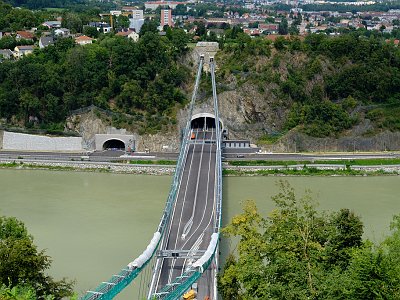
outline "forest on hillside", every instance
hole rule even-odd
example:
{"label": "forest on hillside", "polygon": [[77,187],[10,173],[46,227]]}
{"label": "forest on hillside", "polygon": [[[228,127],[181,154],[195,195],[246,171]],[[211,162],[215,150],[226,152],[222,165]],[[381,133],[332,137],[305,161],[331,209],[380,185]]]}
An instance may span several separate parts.
{"label": "forest on hillside", "polygon": [[[273,110],[284,110],[284,115],[265,139],[274,139],[293,129],[315,137],[339,137],[367,119],[375,125],[366,134],[372,135],[385,130],[400,131],[400,49],[380,32],[371,32],[363,29],[344,32],[339,37],[322,34],[311,34],[305,37],[293,36],[282,36],[273,41],[263,36],[250,38],[240,27],[225,28],[223,36],[218,38],[212,32],[208,35],[204,24],[198,24],[196,33],[202,40],[217,41],[221,47],[217,59],[218,92],[222,93],[233,76],[236,80],[235,92],[239,94],[244,85],[253,85],[262,96],[263,101]],[[17,61],[3,61],[0,65],[0,117],[4,125],[63,132],[66,117],[74,110],[93,105],[119,113],[113,122],[114,126],[127,128],[142,133],[152,133],[168,129],[176,123],[176,110],[185,106],[192,79],[191,65],[181,63],[190,50],[188,46],[191,37],[181,29],[167,29],[165,36],[159,36],[156,22],[146,20],[138,43],[110,34],[96,34],[97,41],[84,47],[76,45],[72,39],[58,39],[54,46],[35,50],[34,54]],[[41,22],[54,16],[54,12],[14,9],[9,5],[0,2],[0,28],[18,30],[32,26],[40,26]],[[99,12],[95,8],[82,13],[62,12],[63,25],[73,32],[84,32],[83,27]],[[3,37],[0,41],[0,48],[11,48],[22,43],[13,37]],[[248,122],[262,122],[255,113]],[[209,84],[205,83],[200,87],[210,92]]]}
{"label": "forest on hillside", "polygon": [[17,61],[5,61],[0,64],[0,117],[6,118],[8,124],[47,129],[62,130],[67,115],[73,110],[92,105],[122,113],[128,113],[132,117],[128,122],[141,125],[144,130],[160,130],[162,126],[173,123],[174,115],[169,113],[175,106],[185,104],[186,98],[181,86],[190,78],[188,69],[177,61],[187,50],[186,36],[182,30],[169,30],[165,38],[154,32],[144,32],[138,42],[112,35],[103,35],[93,45],[77,46],[72,38],[59,39],[54,46],[50,46],[44,49],[36,49],[33,55],[27,56]]}
{"label": "forest on hillside", "polygon": [[312,34],[301,39],[295,36],[289,38],[278,37],[273,43],[262,39],[253,39],[242,33],[231,30],[218,57],[221,66],[218,76],[219,83],[228,82],[235,76],[238,89],[247,84],[253,85],[273,109],[285,109],[287,113],[278,131],[282,133],[295,128],[313,137],[338,136],[366,118],[372,121],[378,130],[399,131],[400,125],[400,49],[390,41],[374,35],[366,36],[360,30],[332,38],[323,34]]}

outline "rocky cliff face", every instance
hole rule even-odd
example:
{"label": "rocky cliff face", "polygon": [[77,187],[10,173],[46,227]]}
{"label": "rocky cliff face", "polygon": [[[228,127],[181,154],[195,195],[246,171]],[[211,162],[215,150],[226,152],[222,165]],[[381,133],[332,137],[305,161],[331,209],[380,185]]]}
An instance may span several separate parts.
{"label": "rocky cliff face", "polygon": [[82,136],[83,140],[83,146],[85,149],[92,150],[95,148],[95,134],[100,134],[107,133],[107,131],[110,126],[107,126],[107,124],[95,114],[94,110],[90,110],[90,111],[72,115],[67,119],[65,129],[69,131],[73,131],[78,133]]}
{"label": "rocky cliff face", "polygon": [[231,90],[221,92],[218,96],[220,108],[220,115],[229,131],[231,139],[250,139],[252,143],[256,144],[263,150],[277,152],[289,152],[312,151],[318,152],[339,151],[387,151],[400,150],[400,132],[391,132],[387,130],[371,136],[369,132],[373,131],[374,127],[370,120],[364,119],[362,113],[360,123],[336,138],[331,137],[323,138],[317,138],[308,136],[295,129],[288,132],[279,139],[275,143],[269,144],[258,143],[264,135],[281,131],[287,118],[288,110],[285,105],[281,105],[280,100],[273,94],[274,84],[266,85],[265,93],[260,93],[256,85],[247,82],[243,86],[234,88],[236,79],[232,79]]}
{"label": "rocky cliff face", "polygon": [[146,150],[161,152],[176,152],[179,150],[180,142],[179,130],[172,130],[168,132],[162,132],[155,134],[145,134],[141,135],[137,132],[130,131],[125,128],[116,128],[112,126],[110,120],[104,113],[93,107],[80,113],[76,113],[68,118],[66,124],[66,129],[69,131],[74,131],[78,133],[82,136],[85,149],[92,150],[95,148],[95,134],[121,134],[134,135],[136,142],[136,151],[142,152]]}
{"label": "rocky cliff face", "polygon": [[[277,101],[272,92],[270,98],[259,92],[256,86],[246,83],[240,87],[237,86],[231,90],[225,91],[218,95],[221,116],[230,133],[230,138],[251,139],[253,143],[262,135],[282,127],[282,122],[286,113],[285,110],[273,104]],[[231,86],[235,86],[234,82]],[[232,79],[233,82],[236,80]]]}

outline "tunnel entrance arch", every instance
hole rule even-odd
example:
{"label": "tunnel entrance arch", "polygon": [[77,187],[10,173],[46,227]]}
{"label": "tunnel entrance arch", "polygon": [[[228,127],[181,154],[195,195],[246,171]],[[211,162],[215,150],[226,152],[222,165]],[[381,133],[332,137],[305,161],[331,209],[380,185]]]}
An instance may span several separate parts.
{"label": "tunnel entrance arch", "polygon": [[103,144],[103,150],[125,150],[126,148],[125,142],[121,140],[117,139],[113,138],[115,139],[110,139],[105,141]]}
{"label": "tunnel entrance arch", "polygon": [[[200,113],[192,116],[191,121],[191,129],[194,129],[209,130],[213,128],[215,129],[216,127],[216,120],[215,115],[214,115],[210,113]],[[219,119],[219,122],[221,130],[225,129],[223,123],[221,119]]]}

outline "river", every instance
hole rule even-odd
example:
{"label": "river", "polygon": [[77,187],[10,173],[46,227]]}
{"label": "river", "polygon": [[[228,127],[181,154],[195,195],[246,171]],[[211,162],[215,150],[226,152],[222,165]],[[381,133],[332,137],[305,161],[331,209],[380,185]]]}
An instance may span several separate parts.
{"label": "river", "polygon": [[[54,259],[49,273],[57,279],[63,276],[76,280],[75,288],[80,296],[88,289],[92,289],[99,283],[106,280],[143,251],[148,243],[157,227],[167,196],[172,177],[168,176],[158,176],[34,170],[18,170],[0,169],[0,214],[17,217],[25,223],[40,249],[46,249],[46,253]],[[312,190],[322,210],[337,210],[343,207],[350,208],[360,215],[365,225],[365,232],[364,236],[374,241],[380,241],[389,230],[389,224],[393,214],[400,213],[400,178],[395,176],[382,176],[380,177],[285,177],[301,195],[307,187]],[[274,208],[270,197],[277,193],[276,181],[280,178],[274,177],[224,177],[223,224],[227,223],[233,215],[240,213],[242,200],[255,199],[261,213],[266,214]],[[132,299],[138,288],[138,283],[134,283],[116,299]],[[228,242],[223,240],[222,245],[223,251],[227,252]]]}

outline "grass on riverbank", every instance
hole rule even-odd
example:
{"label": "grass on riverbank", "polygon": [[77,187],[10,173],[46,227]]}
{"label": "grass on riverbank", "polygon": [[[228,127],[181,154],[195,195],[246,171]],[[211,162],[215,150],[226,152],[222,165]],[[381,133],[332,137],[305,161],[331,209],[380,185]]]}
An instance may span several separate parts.
{"label": "grass on riverbank", "polygon": [[147,165],[176,165],[177,162],[172,160],[130,160],[130,164]]}
{"label": "grass on riverbank", "polygon": [[5,163],[0,163],[0,168],[24,169],[40,169],[45,170],[66,171],[78,171],[97,172],[110,172],[112,171],[108,168],[80,168],[69,166],[61,166],[45,165],[31,164],[22,162],[18,162],[14,161],[13,162]]}
{"label": "grass on riverbank", "polygon": [[285,166],[296,165],[319,164],[340,165],[353,166],[351,165],[358,166],[387,165],[400,165],[400,158],[395,158],[385,159],[361,159],[355,160],[353,159],[349,160],[345,159],[341,160],[325,160],[303,161],[275,161],[267,160],[235,161],[228,161],[228,164],[234,166],[273,166],[280,165]]}
{"label": "grass on riverbank", "polygon": [[266,176],[270,175],[285,176],[331,176],[335,175],[340,176],[364,176],[371,175],[375,176],[382,175],[397,175],[397,172],[387,172],[383,170],[372,171],[358,170],[354,170],[349,168],[329,170],[330,169],[320,169],[312,167],[304,167],[301,169],[284,169],[262,170],[223,170],[223,176]]}

